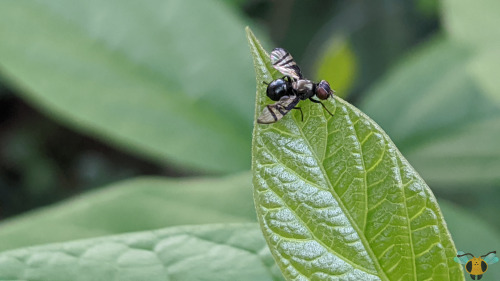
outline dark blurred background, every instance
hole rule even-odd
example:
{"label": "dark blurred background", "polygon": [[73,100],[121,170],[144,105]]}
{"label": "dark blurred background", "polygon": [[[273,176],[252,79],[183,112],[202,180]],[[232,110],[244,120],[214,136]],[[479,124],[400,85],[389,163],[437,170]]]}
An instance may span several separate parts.
{"label": "dark blurred background", "polygon": [[[498,217],[500,192],[500,89],[497,78],[500,59],[497,38],[500,8],[492,0],[473,6],[470,1],[392,0],[360,1],[295,1],[227,0],[218,2],[149,0],[139,7],[133,2],[107,2],[106,7],[100,2],[73,4],[84,12],[63,1],[27,2],[34,14],[30,22],[24,19],[13,29],[11,23],[26,15],[24,6],[6,2],[12,9],[12,18],[1,18],[0,33],[14,40],[0,43],[0,54],[6,54],[0,62],[0,220],[86,192],[120,180],[145,175],[165,176],[170,178],[225,175],[250,169],[250,147],[255,80],[249,52],[244,40],[244,26],[249,25],[268,50],[278,46],[285,48],[292,54],[308,78],[329,80],[339,96],[352,103],[372,118],[385,130],[412,165],[423,177],[446,209],[445,216],[452,232],[461,232],[452,228],[479,215],[489,228],[500,230]],[[37,27],[39,23],[46,29],[23,37],[24,32]],[[44,73],[44,64],[54,68],[60,74]],[[42,69],[31,70],[30,62],[37,62]],[[58,20],[72,23],[60,28]],[[31,47],[31,39],[42,42]],[[201,9],[193,15],[189,9]],[[55,15],[56,25],[48,15]],[[62,57],[49,57],[60,52]],[[83,30],[72,39],[65,39]],[[109,17],[110,24],[103,24]]]}
{"label": "dark blurred background", "polygon": [[[47,205],[74,195],[115,181],[140,175],[162,175],[170,177],[182,177],[198,175],[203,173],[172,165],[160,164],[119,150],[90,136],[84,135],[48,117],[22,99],[15,88],[0,82],[0,220],[40,206]],[[359,68],[349,89],[347,100],[356,103],[363,93],[401,57],[414,47],[440,30],[440,23],[437,2],[427,0],[405,1],[391,0],[379,1],[284,1],[239,0],[226,2],[237,12],[250,19],[261,31],[269,34],[274,46],[281,46],[290,51],[306,73],[313,75],[316,54],[334,34],[342,33],[349,37],[350,46],[358,62],[362,62],[363,67]]]}

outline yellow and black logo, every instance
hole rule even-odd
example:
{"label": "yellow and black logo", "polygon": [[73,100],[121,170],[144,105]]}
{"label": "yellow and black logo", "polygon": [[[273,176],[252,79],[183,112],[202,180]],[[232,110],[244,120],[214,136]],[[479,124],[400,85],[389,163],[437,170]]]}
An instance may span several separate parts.
{"label": "yellow and black logo", "polygon": [[[462,251],[458,251],[456,257],[454,257],[454,261],[461,264],[465,264],[465,269],[470,275],[473,280],[476,280],[477,275],[477,281],[481,279],[483,274],[487,271],[489,265],[493,264],[499,261],[499,259],[496,255],[496,251],[490,252],[477,258],[470,253],[466,253]],[[467,257],[470,256],[471,258]]]}

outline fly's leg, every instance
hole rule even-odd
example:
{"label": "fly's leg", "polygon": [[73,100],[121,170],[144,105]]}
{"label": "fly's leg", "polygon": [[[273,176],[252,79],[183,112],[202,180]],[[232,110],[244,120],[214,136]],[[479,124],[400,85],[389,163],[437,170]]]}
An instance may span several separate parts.
{"label": "fly's leg", "polygon": [[321,101],[317,100],[316,100],[311,97],[311,98],[308,99],[312,101],[312,102],[321,104],[324,109],[332,116],[334,115],[326,108],[326,107]]}
{"label": "fly's leg", "polygon": [[304,121],[303,118],[303,112],[301,108],[302,107],[295,107],[292,109],[298,109],[300,111],[301,115],[301,121],[303,122]]}

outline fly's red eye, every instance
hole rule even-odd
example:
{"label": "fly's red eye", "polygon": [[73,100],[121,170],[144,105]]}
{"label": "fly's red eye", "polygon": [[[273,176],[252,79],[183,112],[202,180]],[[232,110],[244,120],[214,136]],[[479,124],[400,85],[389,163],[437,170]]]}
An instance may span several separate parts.
{"label": "fly's red eye", "polygon": [[317,86],[316,91],[316,95],[319,99],[324,100],[325,100],[332,95],[332,91],[328,82],[324,80],[322,80]]}
{"label": "fly's red eye", "polygon": [[318,88],[316,94],[319,99],[324,100],[328,98],[328,92],[323,88]]}

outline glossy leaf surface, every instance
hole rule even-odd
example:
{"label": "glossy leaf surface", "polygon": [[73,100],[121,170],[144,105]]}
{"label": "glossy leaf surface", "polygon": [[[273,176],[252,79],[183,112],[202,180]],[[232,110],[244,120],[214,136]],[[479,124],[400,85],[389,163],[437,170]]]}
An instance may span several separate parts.
{"label": "glossy leaf surface", "polygon": [[[335,114],[332,118],[318,105],[305,100],[299,104],[304,113],[304,122],[300,121],[300,112],[291,112],[278,122],[271,125],[255,124],[253,136],[253,172],[254,198],[261,227],[273,255],[288,280],[462,280],[463,276],[460,268],[452,259],[456,251],[434,196],[425,183],[404,158],[381,128],[359,110],[339,98],[335,98],[324,103]],[[282,76],[272,69],[268,56],[250,30],[246,29],[257,77],[256,118],[270,101],[265,94],[265,86],[262,82]]]}
{"label": "glossy leaf surface", "polygon": [[256,224],[234,224],[232,225],[211,225],[174,227],[155,231],[130,234],[29,248],[0,253],[0,280],[36,280],[41,281],[94,280],[146,280],[151,281],[164,280],[218,280],[283,280],[274,263]]}
{"label": "glossy leaf surface", "polygon": [[0,2],[0,70],[3,77],[21,92],[28,101],[65,124],[118,146],[130,152],[155,160],[211,172],[225,172],[247,170],[250,165],[251,113],[252,96],[242,93],[253,88],[251,62],[245,47],[245,39],[241,31],[244,26],[241,20],[221,2],[209,0],[170,0],[122,1],[8,0]]}

